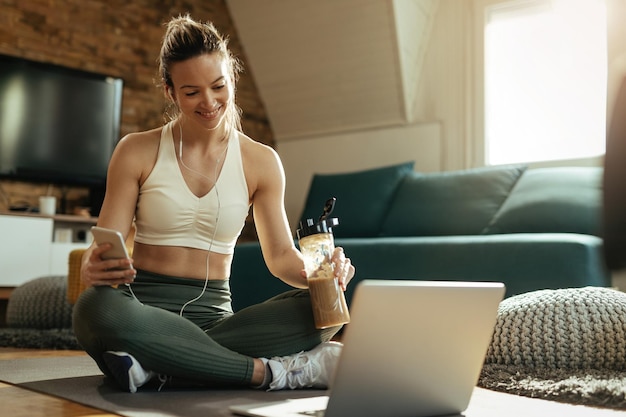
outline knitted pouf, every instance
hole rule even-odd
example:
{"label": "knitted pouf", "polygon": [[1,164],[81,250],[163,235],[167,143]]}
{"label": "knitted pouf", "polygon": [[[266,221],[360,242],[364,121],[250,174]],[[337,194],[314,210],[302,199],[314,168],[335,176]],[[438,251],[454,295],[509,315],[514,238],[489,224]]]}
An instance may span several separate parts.
{"label": "knitted pouf", "polygon": [[67,285],[67,276],[51,276],[34,279],[23,284],[15,289],[10,296],[7,306],[6,320],[8,327],[17,328],[48,329],[59,328],[71,328],[72,307],[66,299]]}
{"label": "knitted pouf", "polygon": [[626,369],[626,293],[608,288],[593,287],[536,291],[511,297],[502,301],[499,307],[496,327],[486,358],[486,363],[554,368],[595,368]]}

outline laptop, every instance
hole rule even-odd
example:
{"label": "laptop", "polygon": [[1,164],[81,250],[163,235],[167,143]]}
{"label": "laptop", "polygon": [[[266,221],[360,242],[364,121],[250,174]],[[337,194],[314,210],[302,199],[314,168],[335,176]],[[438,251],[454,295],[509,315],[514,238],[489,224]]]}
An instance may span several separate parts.
{"label": "laptop", "polygon": [[362,280],[356,288],[351,305],[351,322],[344,330],[343,340],[344,346],[327,395],[260,403],[230,406],[231,413],[247,416],[270,417],[290,417],[308,415],[331,417],[357,416],[362,417],[379,417],[408,416],[415,417],[459,414],[466,409],[479,376],[495,326],[498,306],[505,293],[504,283],[492,283],[441,281],[375,280]]}

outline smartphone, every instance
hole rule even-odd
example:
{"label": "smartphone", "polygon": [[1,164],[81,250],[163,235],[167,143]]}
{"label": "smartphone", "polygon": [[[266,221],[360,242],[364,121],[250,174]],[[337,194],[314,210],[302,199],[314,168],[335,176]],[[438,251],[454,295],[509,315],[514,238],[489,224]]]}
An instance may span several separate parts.
{"label": "smartphone", "polygon": [[107,243],[111,244],[112,248],[101,255],[102,259],[106,260],[111,259],[129,258],[125,243],[122,234],[118,231],[96,226],[92,226],[91,231],[98,246]]}

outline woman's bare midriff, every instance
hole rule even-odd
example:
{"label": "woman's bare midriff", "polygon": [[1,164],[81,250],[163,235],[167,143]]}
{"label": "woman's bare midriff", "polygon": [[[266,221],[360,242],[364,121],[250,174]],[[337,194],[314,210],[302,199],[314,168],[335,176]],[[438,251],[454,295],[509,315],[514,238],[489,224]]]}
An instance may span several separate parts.
{"label": "woman's bare midriff", "polygon": [[213,252],[209,253],[205,250],[196,249],[184,247],[162,246],[150,245],[135,242],[132,256],[134,268],[165,275],[188,278],[205,279],[207,270],[207,252],[209,257],[208,262],[210,280],[224,280],[230,277],[232,254],[226,255]]}

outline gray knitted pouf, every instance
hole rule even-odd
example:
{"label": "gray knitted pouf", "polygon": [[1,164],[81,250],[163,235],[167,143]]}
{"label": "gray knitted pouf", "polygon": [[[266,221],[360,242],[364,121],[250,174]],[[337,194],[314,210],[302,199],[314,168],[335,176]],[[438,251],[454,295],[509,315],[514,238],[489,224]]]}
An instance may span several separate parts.
{"label": "gray knitted pouf", "polygon": [[66,299],[67,281],[67,276],[51,276],[33,279],[16,288],[12,293],[8,302],[6,319],[8,327],[17,328],[48,329],[71,328],[72,307]]}
{"label": "gray knitted pouf", "polygon": [[553,290],[543,290],[522,294],[503,300],[499,307],[497,322],[493,338],[486,357],[486,363],[554,368],[595,368],[626,369],[626,293],[612,289],[596,287]]}

